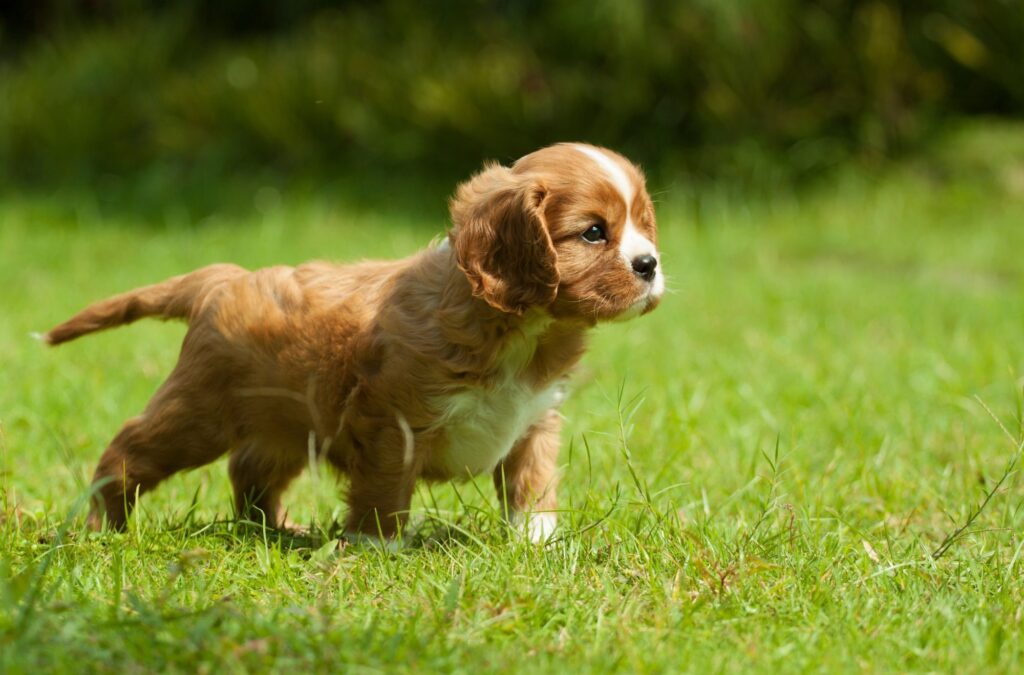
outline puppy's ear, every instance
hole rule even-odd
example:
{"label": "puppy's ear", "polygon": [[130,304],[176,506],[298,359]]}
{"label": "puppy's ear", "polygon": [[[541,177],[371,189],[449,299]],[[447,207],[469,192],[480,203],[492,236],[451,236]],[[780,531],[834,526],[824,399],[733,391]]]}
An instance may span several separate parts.
{"label": "puppy's ear", "polygon": [[508,168],[493,164],[485,166],[483,171],[459,186],[450,206],[454,229],[451,237],[457,263],[469,280],[474,294],[501,311],[520,315],[532,306],[545,306],[554,301],[559,280],[555,250],[543,215],[543,204],[547,196],[546,189],[535,177],[515,174]]}

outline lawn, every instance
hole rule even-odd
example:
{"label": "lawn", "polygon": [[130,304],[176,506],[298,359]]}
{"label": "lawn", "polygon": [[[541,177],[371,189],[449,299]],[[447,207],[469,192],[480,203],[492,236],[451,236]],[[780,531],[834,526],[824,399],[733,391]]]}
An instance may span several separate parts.
{"label": "lawn", "polygon": [[5,195],[0,208],[0,671],[200,671],[627,671],[1015,671],[1024,663],[1024,483],[1008,466],[1020,453],[1024,413],[1024,154],[989,166],[984,144],[1021,146],[1024,133],[981,142],[976,166],[961,160],[956,141],[945,147],[948,171],[913,160],[880,172],[842,171],[812,189],[751,194],[679,183],[657,185],[661,245],[672,292],[650,317],[599,328],[564,409],[562,530],[548,546],[533,547],[502,526],[489,480],[420,489],[414,504],[415,544],[396,554],[336,545],[331,535],[343,514],[338,484],[326,470],[305,476],[289,493],[290,515],[314,528],[310,537],[287,537],[234,523],[224,461],[175,478],[144,498],[128,533],[85,532],[82,508],[94,462],[124,419],[138,412],[173,364],[184,326],[149,321],[50,350],[29,338],[93,300],[219,260],[248,266],[405,255],[445,229],[442,192],[421,208],[414,200],[346,199],[325,190],[254,190],[254,207],[229,209],[198,223],[173,207],[156,219],[75,196]]}

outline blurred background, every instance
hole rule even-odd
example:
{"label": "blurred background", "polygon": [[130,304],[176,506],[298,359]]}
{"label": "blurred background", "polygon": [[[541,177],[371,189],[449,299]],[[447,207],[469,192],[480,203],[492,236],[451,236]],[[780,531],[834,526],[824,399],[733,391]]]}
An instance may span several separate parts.
{"label": "blurred background", "polygon": [[[1020,474],[1024,408],[1024,0],[348,0],[0,0],[0,665],[0,672],[83,670],[82,663],[118,663],[131,671],[194,671],[225,658],[225,670],[325,670],[337,663],[421,671],[490,670],[522,661],[531,670],[676,672],[846,670],[1021,672],[1024,638],[1024,490]],[[413,513],[459,524],[466,543],[364,565],[371,557],[281,545],[234,527],[230,483],[221,463],[176,477],[143,499],[130,536],[63,539],[63,516],[85,501],[96,459],[124,420],[139,413],[174,364],[186,327],[146,321],[47,352],[31,337],[98,299],[219,261],[248,267],[409,255],[445,231],[447,195],[486,159],[508,162],[545,144],[573,139],[611,146],[644,165],[658,212],[659,246],[669,289],[660,308],[643,319],[596,330],[564,410],[560,526],[567,542],[534,556],[506,546],[490,481],[418,489]],[[291,519],[328,530],[346,515],[335,483],[310,470],[285,497]]]}
{"label": "blurred background", "polygon": [[758,189],[812,182],[849,163],[871,168],[929,147],[933,140],[973,119],[989,127],[1024,113],[1024,4],[1019,0],[806,0],[580,1],[503,0],[340,2],[316,0],[222,0],[218,2],[142,0],[7,0],[0,4],[0,178],[5,190],[79,191],[104,201],[147,207],[174,199],[195,219],[235,198],[251,201],[250,185],[327,185],[353,193],[414,183],[444,192],[488,157],[506,162],[554,140],[583,140],[610,146],[637,160],[663,185],[710,180]]}

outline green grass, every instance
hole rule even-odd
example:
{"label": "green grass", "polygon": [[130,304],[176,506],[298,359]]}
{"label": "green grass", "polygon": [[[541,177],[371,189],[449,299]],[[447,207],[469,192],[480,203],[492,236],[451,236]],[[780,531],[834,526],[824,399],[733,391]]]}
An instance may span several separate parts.
{"label": "green grass", "polygon": [[[659,186],[662,248],[673,292],[649,318],[599,328],[565,409],[563,529],[545,548],[524,543],[501,527],[489,481],[421,490],[414,504],[419,543],[396,555],[335,546],[331,538],[286,538],[233,524],[224,462],[175,478],[145,498],[127,534],[87,534],[80,509],[95,460],[123,420],[139,411],[173,363],[184,327],[150,321],[49,351],[28,338],[93,300],[214,261],[234,261],[248,266],[406,254],[422,246],[445,227],[436,206],[422,212],[381,201],[376,210],[308,192],[260,202],[263,212],[228,214],[202,224],[142,226],[132,214],[9,194],[0,205],[0,671],[54,670],[149,671],[281,670],[538,671],[1014,671],[1024,662],[1024,487],[1011,472],[982,512],[938,560],[931,555],[996,485],[1018,450],[1024,424],[1024,204],[1018,163],[1004,173],[935,175],[909,166],[876,179],[849,173],[807,195],[782,193],[750,201],[728,191]],[[342,515],[339,488],[327,473],[302,479],[289,494],[292,516],[324,532]]]}

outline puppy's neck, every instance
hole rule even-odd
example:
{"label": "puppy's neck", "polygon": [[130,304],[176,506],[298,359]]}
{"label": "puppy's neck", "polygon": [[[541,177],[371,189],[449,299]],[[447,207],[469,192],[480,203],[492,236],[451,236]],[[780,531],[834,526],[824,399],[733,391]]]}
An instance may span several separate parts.
{"label": "puppy's neck", "polygon": [[471,285],[457,265],[450,247],[446,240],[428,253],[436,258],[439,277],[436,320],[446,343],[446,359],[461,371],[470,371],[481,376],[500,370],[527,371],[536,359],[538,350],[554,336],[564,337],[578,334],[579,338],[572,341],[581,343],[584,326],[554,318],[546,308],[532,308],[519,315],[498,310],[482,299],[473,295]]}

